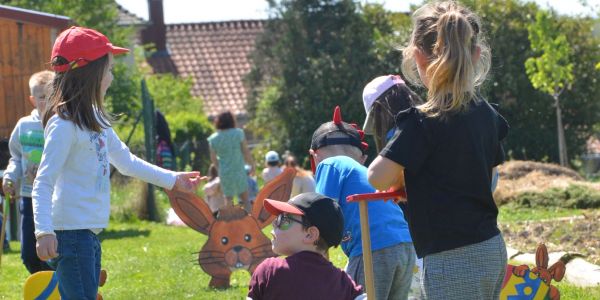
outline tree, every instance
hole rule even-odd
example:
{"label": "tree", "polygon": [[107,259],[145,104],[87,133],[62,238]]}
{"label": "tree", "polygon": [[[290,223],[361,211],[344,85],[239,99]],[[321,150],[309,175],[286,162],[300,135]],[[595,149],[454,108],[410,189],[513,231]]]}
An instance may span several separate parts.
{"label": "tree", "polygon": [[289,149],[302,159],[306,157],[313,131],[322,123],[330,121],[336,104],[341,106],[344,120],[361,124],[365,117],[361,99],[363,86],[375,76],[398,72],[400,53],[395,49],[401,36],[395,26],[397,20],[408,21],[407,15],[388,13],[380,6],[357,6],[352,0],[285,0],[269,2],[271,17],[257,43],[257,48],[253,56],[253,68],[247,79],[249,94],[250,128],[257,138],[266,141],[268,147],[281,151]]}
{"label": "tree", "polygon": [[[492,67],[482,91],[483,95],[491,102],[500,104],[500,112],[508,119],[511,129],[504,143],[508,156],[513,159],[526,159],[559,162],[558,151],[553,150],[558,148],[555,110],[549,103],[548,96],[532,86],[525,69],[525,60],[536,55],[530,44],[527,29],[540,9],[535,3],[512,0],[463,0],[462,2],[476,12],[482,18],[482,28],[492,51]],[[561,103],[566,142],[569,153],[581,154],[585,146],[585,142],[593,131],[592,126],[600,121],[600,104],[597,97],[600,93],[600,82],[594,66],[600,59],[600,54],[597,50],[599,39],[592,32],[595,22],[592,18],[553,15],[551,17],[553,21],[567,37],[572,50],[573,74],[577,80],[573,82],[571,90],[565,90],[561,98],[570,99]]]}
{"label": "tree", "polygon": [[561,94],[571,85],[574,80],[573,69],[573,64],[570,60],[571,51],[565,35],[560,33],[559,28],[553,25],[552,21],[548,12],[540,11],[536,15],[536,22],[528,26],[529,38],[532,49],[537,52],[541,52],[541,56],[535,57],[531,57],[525,61],[526,72],[533,86],[537,89],[552,96],[554,100],[554,104],[556,111],[557,133],[558,137],[560,165],[564,166],[568,165],[567,151],[562,116],[560,101]]}

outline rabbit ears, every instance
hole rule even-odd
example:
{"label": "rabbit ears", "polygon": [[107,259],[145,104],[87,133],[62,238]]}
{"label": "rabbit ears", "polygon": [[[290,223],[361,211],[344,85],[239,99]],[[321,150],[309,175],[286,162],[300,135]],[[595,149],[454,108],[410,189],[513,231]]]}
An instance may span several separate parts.
{"label": "rabbit ears", "polygon": [[[179,191],[171,191],[165,190],[166,193],[174,210],[184,223],[195,230],[208,235],[210,228],[215,221],[215,218],[205,201],[194,193],[187,193]],[[264,186],[258,194],[253,206],[251,215],[256,219],[260,228],[264,228],[273,220],[274,216],[270,215],[263,206],[264,199],[268,198],[274,200],[285,201],[289,200],[293,182],[296,172],[293,168],[286,168],[280,175]]]}
{"label": "rabbit ears", "polygon": [[265,199],[277,200],[278,201],[287,202],[290,198],[293,182],[296,172],[295,168],[285,168],[281,174],[264,186],[258,194],[252,208],[252,214],[256,219],[260,228],[263,228],[270,224],[275,217],[273,216],[265,209],[263,204]]}

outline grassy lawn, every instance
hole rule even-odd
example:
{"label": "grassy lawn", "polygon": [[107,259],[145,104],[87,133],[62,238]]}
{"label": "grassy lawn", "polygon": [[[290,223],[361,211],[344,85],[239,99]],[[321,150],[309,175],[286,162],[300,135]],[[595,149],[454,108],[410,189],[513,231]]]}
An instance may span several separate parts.
{"label": "grassy lawn", "polygon": [[[250,275],[244,271],[238,271],[231,276],[231,288],[225,290],[216,290],[207,287],[210,277],[200,269],[196,262],[196,253],[206,240],[206,236],[188,228],[166,226],[162,224],[138,221],[132,212],[140,186],[135,182],[122,186],[114,185],[112,193],[112,219],[109,228],[101,234],[103,253],[103,266],[108,272],[108,282],[100,290],[106,299],[245,299]],[[3,255],[0,273],[0,299],[21,299],[23,284],[28,274],[21,262],[18,242],[11,242],[12,251]],[[516,223],[520,220],[540,220],[578,215],[584,211],[563,209],[518,209],[504,206],[500,208],[499,222],[504,223]],[[578,288],[565,283],[557,283],[563,299],[600,299],[600,287],[590,288]],[[340,248],[330,251],[330,257],[335,265],[342,268],[347,261]],[[162,215],[168,206],[168,201],[163,193],[157,193],[157,205]],[[264,232],[270,232],[270,227],[266,227]]]}
{"label": "grassy lawn", "polygon": [[[172,227],[154,223],[142,222],[126,223],[112,222],[109,228],[101,234],[103,251],[103,268],[107,269],[109,277],[106,285],[100,289],[106,299],[244,299],[247,292],[249,273],[241,271],[234,273],[232,277],[232,288],[225,290],[217,290],[208,288],[209,277],[195,263],[195,252],[199,250],[206,238],[202,235],[188,228]],[[0,299],[21,299],[23,282],[28,275],[20,260],[17,242],[11,242],[12,251],[3,256],[2,269],[0,269]],[[600,299],[600,287],[584,289],[571,286],[563,283],[558,283],[563,299]],[[334,249],[330,254],[333,261],[339,267],[343,267],[346,260],[340,249]]]}
{"label": "grassy lawn", "polygon": [[[100,289],[105,299],[245,299],[250,275],[244,271],[235,272],[232,276],[231,283],[232,287],[226,290],[216,290],[207,287],[210,277],[197,266],[195,254],[207,238],[191,229],[146,222],[124,223],[112,222],[107,230],[101,234],[103,253],[103,267],[107,270],[109,278],[105,286]],[[3,255],[0,273],[0,299],[18,299],[22,297],[22,287],[28,273],[21,263],[18,242],[11,242],[12,251]],[[331,252],[332,261],[342,268],[345,263],[345,257],[340,249]],[[270,226],[265,229],[270,231]]]}

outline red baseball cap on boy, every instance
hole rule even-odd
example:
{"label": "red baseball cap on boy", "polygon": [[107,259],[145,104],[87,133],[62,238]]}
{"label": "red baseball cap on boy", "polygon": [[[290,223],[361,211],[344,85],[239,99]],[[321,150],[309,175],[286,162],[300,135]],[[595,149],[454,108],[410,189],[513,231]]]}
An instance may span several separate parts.
{"label": "red baseball cap on boy", "polygon": [[125,48],[114,46],[106,36],[95,30],[82,27],[73,26],[62,32],[57,38],[52,49],[51,60],[58,56],[65,58],[68,62],[65,64],[52,66],[56,72],[65,72],[72,69],[85,66],[90,62],[100,58],[109,53],[115,55],[130,52]]}

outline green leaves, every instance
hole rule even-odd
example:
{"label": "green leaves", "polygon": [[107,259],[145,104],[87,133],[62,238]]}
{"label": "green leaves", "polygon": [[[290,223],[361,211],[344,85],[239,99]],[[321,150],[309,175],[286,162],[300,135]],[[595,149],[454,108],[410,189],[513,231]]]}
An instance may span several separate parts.
{"label": "green leaves", "polygon": [[566,37],[555,24],[549,13],[545,11],[539,11],[536,15],[536,21],[528,26],[529,39],[533,50],[541,55],[537,57],[531,57],[525,61],[526,72],[533,86],[537,89],[556,98],[574,80],[573,67],[573,63],[570,61],[571,49]]}

